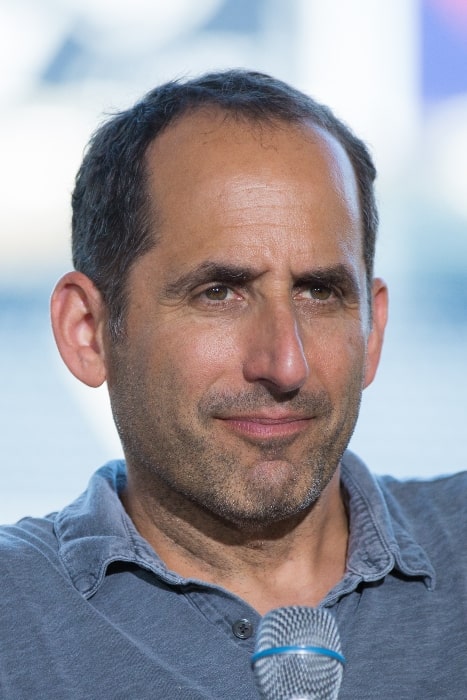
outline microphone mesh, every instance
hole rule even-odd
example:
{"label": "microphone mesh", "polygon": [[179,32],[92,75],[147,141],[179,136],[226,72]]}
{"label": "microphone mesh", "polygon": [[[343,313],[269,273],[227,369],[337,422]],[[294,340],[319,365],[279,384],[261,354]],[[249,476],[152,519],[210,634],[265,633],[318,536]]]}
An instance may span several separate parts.
{"label": "microphone mesh", "polygon": [[[337,699],[343,671],[343,665],[339,660],[316,653],[281,653],[259,659],[254,664],[256,683],[261,697],[265,700],[333,700]],[[341,654],[339,633],[333,616],[323,608],[293,606],[275,609],[266,614],[263,618],[258,631],[255,653],[276,647],[300,645],[322,647]]]}

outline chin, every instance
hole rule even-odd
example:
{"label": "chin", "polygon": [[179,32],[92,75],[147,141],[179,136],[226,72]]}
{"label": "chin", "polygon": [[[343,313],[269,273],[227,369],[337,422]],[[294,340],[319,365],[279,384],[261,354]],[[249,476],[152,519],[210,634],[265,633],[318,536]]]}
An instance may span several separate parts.
{"label": "chin", "polygon": [[227,501],[225,492],[222,497],[211,500],[209,510],[224,521],[232,524],[241,529],[261,529],[268,526],[302,518],[316,502],[322,490],[313,485],[311,487],[298,489],[296,484],[289,481],[285,489],[277,483],[273,484],[264,481],[259,488],[252,488],[251,483],[247,494],[242,497],[238,494]]}

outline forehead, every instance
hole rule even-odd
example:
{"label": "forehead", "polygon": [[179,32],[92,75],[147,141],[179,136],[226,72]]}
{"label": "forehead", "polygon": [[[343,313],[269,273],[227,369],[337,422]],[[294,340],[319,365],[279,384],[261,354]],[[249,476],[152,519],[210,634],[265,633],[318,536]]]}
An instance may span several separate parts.
{"label": "forehead", "polygon": [[164,131],[149,147],[147,157],[149,193],[162,241],[166,236],[175,237],[178,246],[203,244],[203,230],[205,242],[230,243],[233,248],[247,236],[258,239],[267,234],[271,240],[286,235],[305,238],[320,237],[322,246],[326,234],[330,243],[336,234],[344,238],[356,234],[361,248],[361,232],[358,190],[353,168],[344,149],[334,137],[309,123],[254,123],[244,118],[237,118],[215,109],[205,109],[182,117]]}

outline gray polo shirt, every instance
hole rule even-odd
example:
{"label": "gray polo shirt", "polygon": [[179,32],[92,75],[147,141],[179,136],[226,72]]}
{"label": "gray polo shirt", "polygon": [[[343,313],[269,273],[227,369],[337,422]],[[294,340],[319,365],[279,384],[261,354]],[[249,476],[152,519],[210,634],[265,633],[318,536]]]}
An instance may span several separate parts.
{"label": "gray polo shirt", "polygon": [[[126,479],[124,462],[111,462],[96,473],[84,495],[60,512],[43,519],[27,519],[0,529],[0,681],[2,700],[135,699],[257,699],[250,661],[260,615],[245,602],[222,588],[182,577],[166,569],[152,548],[137,532],[117,497]],[[400,482],[390,478],[374,478],[356,457],[346,452],[342,467],[342,479],[350,514],[350,539],[346,574],[322,602],[336,618],[346,662],[340,700],[467,699],[467,473],[429,481]]]}

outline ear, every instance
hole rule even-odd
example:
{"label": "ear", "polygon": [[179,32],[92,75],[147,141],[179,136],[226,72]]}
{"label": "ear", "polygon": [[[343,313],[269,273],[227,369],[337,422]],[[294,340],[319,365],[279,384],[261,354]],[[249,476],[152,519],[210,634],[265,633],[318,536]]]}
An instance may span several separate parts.
{"label": "ear", "polygon": [[64,362],[73,375],[90,387],[99,387],[106,380],[106,370],[104,346],[104,335],[106,323],[105,307],[101,295],[91,280],[82,273],[75,271],[67,274],[60,279],[55,288],[51,300],[51,315],[53,332],[59,352]]}
{"label": "ear", "polygon": [[367,343],[367,349],[366,368],[364,386],[365,389],[374,379],[380,359],[388,313],[388,292],[387,287],[383,280],[377,278],[373,281],[372,290],[372,324]]}

